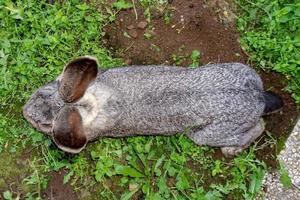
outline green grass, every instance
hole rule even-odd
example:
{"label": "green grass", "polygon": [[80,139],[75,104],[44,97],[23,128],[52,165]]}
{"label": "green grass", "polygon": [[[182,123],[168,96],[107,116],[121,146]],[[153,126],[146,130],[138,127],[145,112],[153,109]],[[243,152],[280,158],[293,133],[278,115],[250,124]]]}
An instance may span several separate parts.
{"label": "green grass", "polygon": [[151,22],[152,17],[152,13],[153,11],[162,13],[167,11],[166,8],[168,4],[168,1],[166,0],[138,0],[139,4],[141,5],[144,10],[144,15],[148,22]]}
{"label": "green grass", "polygon": [[242,47],[250,54],[250,58],[258,64],[262,68],[268,70],[273,70],[286,76],[288,86],[287,90],[293,93],[294,98],[299,105],[300,101],[300,23],[300,3],[296,0],[250,0],[235,0],[242,12],[237,22],[238,28],[242,35],[241,40]]}
{"label": "green grass", "polygon": [[[47,186],[51,177],[50,173],[64,168],[68,171],[64,178],[64,183],[69,183],[82,199],[129,199],[133,196],[144,196],[147,200],[170,199],[243,199],[252,199],[259,190],[263,175],[267,168],[265,164],[255,158],[256,145],[252,146],[249,150],[231,160],[227,160],[216,154],[216,149],[207,147],[200,147],[194,144],[182,134],[172,137],[138,137],[118,139],[112,139],[106,138],[89,144],[83,152],[74,156],[69,156],[57,149],[50,139],[33,129],[23,118],[21,114],[21,108],[34,90],[58,76],[64,66],[70,59],[80,55],[95,55],[99,60],[101,67],[106,68],[122,65],[122,60],[111,57],[109,52],[101,45],[104,25],[114,20],[119,10],[131,7],[130,1],[119,1],[111,7],[106,7],[105,12],[99,11],[94,7],[75,0],[59,4],[51,5],[35,0],[18,1],[14,3],[10,0],[5,0],[0,3],[0,101],[1,106],[0,119],[0,167],[1,175],[0,188],[4,199],[41,199],[41,193]],[[253,47],[250,42],[255,32],[250,23],[247,12],[239,21],[239,30],[250,30],[243,36],[243,43],[248,45],[249,51],[258,52],[252,56],[260,61],[266,59],[276,63],[276,56],[264,54],[265,47],[259,51]],[[23,172],[19,170],[18,161],[24,159],[30,149],[30,156],[26,158],[28,162]],[[191,56],[194,66],[198,65],[201,56],[200,52],[195,51]],[[150,1],[139,1],[147,9],[160,2]],[[13,182],[18,185],[19,194],[4,184]],[[240,0],[241,7],[250,8],[251,4]],[[284,55],[291,56],[298,50],[293,48]],[[259,7],[260,19],[264,19],[264,14]],[[103,0],[96,3],[108,6]],[[283,55],[281,52],[274,51],[275,55]],[[267,61],[265,67],[272,66]],[[297,94],[291,83],[291,89]],[[10,159],[1,159],[6,157]]]}

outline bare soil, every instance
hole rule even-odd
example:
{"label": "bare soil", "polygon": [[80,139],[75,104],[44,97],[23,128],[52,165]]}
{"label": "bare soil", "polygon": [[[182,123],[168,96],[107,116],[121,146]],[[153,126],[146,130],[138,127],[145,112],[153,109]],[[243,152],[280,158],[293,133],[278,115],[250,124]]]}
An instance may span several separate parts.
{"label": "bare soil", "polygon": [[11,191],[14,196],[23,197],[25,196],[20,192],[24,189],[26,189],[22,181],[32,173],[30,165],[31,155],[31,149],[29,148],[22,152],[15,152],[14,157],[12,157],[10,153],[5,149],[0,155],[0,163],[1,167],[0,176],[0,200],[2,195],[5,191]]}
{"label": "bare soil", "polygon": [[75,193],[72,188],[69,184],[63,184],[63,180],[66,173],[64,170],[61,170],[57,172],[53,172],[51,176],[52,177],[49,184],[47,188],[43,193],[42,195],[44,200],[76,200],[78,199]]}
{"label": "bare soil", "polygon": [[[137,8],[138,20],[136,20],[136,16],[133,9],[121,11],[118,16],[117,21],[106,28],[105,45],[113,52],[115,56],[124,58],[125,62],[130,65],[153,64],[178,64],[183,66],[187,66],[191,64],[190,56],[193,50],[197,50],[201,52],[201,64],[231,62],[239,62],[250,65],[248,56],[243,51],[239,42],[239,33],[236,31],[234,9],[230,0],[214,0],[210,1],[198,0],[172,0],[168,2],[170,6],[161,12],[157,11],[152,15],[151,23],[147,23],[142,9]],[[286,78],[279,74],[272,72],[267,73],[257,69],[263,80],[265,88],[280,94],[284,101],[284,107],[280,112],[264,117],[266,122],[266,131],[272,132],[272,137],[282,142],[287,138],[295,124],[298,114],[296,106],[290,94],[284,91]],[[268,166],[276,168],[277,164],[276,157],[278,150],[277,144],[272,147],[268,146],[261,149],[256,152],[258,158],[266,162]],[[166,24],[164,13],[171,12],[172,14],[170,22]],[[267,136],[264,135],[259,138],[260,144],[264,143]],[[152,36],[149,38],[148,33]],[[140,26],[147,24],[147,26]]]}
{"label": "bare soil", "polygon": [[[153,14],[153,18],[146,28],[142,29],[137,27],[139,23],[146,21],[143,14],[143,10],[137,8],[138,16],[137,21],[133,10],[126,10],[119,13],[117,22],[106,28],[106,45],[114,52],[116,57],[123,57],[130,64],[173,64],[172,59],[172,55],[185,56],[190,57],[192,50],[198,50],[202,53],[201,60],[203,64],[209,63],[232,62],[246,62],[247,58],[240,47],[239,41],[239,36],[234,27],[234,21],[220,22],[221,17],[219,17],[220,9],[213,3],[208,4],[198,0],[191,0],[187,1],[179,0],[172,0],[169,9],[172,14],[171,20],[169,24],[164,23],[164,12],[157,12]],[[151,39],[146,39],[144,34],[148,32],[153,35]],[[186,59],[182,64],[188,66],[190,59]]]}

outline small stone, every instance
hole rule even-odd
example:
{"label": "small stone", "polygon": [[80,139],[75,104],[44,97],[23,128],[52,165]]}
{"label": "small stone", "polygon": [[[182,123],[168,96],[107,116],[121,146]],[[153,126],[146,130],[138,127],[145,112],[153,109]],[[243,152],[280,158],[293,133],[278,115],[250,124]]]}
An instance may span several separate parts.
{"label": "small stone", "polygon": [[127,29],[130,30],[135,28],[134,25],[131,25],[127,26]]}
{"label": "small stone", "polygon": [[133,38],[137,38],[138,34],[136,30],[134,29],[128,31],[129,36]]}
{"label": "small stone", "polygon": [[295,185],[300,186],[300,178],[299,177],[295,179]]}
{"label": "small stone", "polygon": [[145,29],[147,27],[148,23],[147,21],[142,21],[138,23],[137,27],[141,29]]}
{"label": "small stone", "polygon": [[149,31],[152,36],[157,36],[157,33],[153,30],[155,29]]}
{"label": "small stone", "polygon": [[133,191],[133,190],[137,189],[138,185],[133,183],[130,183],[129,186],[129,191]]}
{"label": "small stone", "polygon": [[132,64],[132,60],[129,58],[124,61],[126,65],[131,65]]}

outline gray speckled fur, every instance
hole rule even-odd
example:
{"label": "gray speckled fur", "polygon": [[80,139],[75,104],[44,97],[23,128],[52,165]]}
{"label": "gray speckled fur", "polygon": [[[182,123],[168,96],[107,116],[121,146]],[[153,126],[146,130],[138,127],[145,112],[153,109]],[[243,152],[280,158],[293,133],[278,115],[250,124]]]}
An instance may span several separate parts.
{"label": "gray speckled fur", "polygon": [[[135,67],[129,67],[110,70],[98,76],[95,85],[99,84],[103,84],[115,91],[117,98],[106,105],[107,114],[114,110],[118,117],[112,116],[116,122],[111,130],[103,131],[102,135],[113,136],[122,136],[142,134],[148,135],[159,134],[172,134],[177,132],[181,132],[188,128],[191,129],[189,135],[197,144],[206,144],[214,146],[237,146],[241,144],[240,139],[247,131],[258,123],[264,109],[263,89],[261,80],[254,70],[244,65],[235,63],[228,64],[208,65],[196,69],[192,69],[177,67],[155,66]],[[94,129],[95,135],[101,135],[97,129]]]}
{"label": "gray speckled fur", "polygon": [[[259,123],[265,106],[262,81],[256,72],[248,66],[238,63],[229,63],[225,64],[212,64],[194,69],[180,67],[160,66],[137,66],[117,68],[98,73],[96,80],[90,85],[85,94],[78,102],[68,105],[78,107],[83,120],[84,128],[89,140],[104,136],[117,137],[140,135],[170,135],[187,130],[187,135],[197,144],[215,146],[240,146],[245,145],[248,131]],[[46,119],[49,127],[58,111],[64,104],[59,98],[57,94],[58,85],[56,81],[40,88],[37,92],[42,93],[48,86],[48,95],[44,101],[48,103],[37,102],[37,94],[34,94],[24,108],[24,116],[37,128],[49,134],[51,131],[43,129],[40,124]],[[47,104],[45,113],[51,110],[46,118],[44,113],[36,113],[36,104],[43,105]]]}

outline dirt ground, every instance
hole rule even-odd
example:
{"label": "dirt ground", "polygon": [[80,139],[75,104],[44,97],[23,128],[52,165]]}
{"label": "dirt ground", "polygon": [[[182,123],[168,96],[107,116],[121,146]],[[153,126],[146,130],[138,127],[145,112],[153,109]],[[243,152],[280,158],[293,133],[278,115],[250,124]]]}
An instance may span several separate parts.
{"label": "dirt ground", "polygon": [[[229,62],[240,62],[246,64],[250,62],[248,57],[241,48],[239,41],[239,33],[236,31],[234,9],[230,0],[215,0],[211,1],[191,0],[170,0],[168,9],[172,14],[170,22],[166,24],[164,13],[166,13],[166,9],[162,12],[156,11],[153,15],[150,23],[146,22],[142,9],[137,8],[138,21],[133,10],[125,10],[120,12],[116,21],[106,28],[105,45],[113,52],[115,56],[124,58],[128,65],[155,64],[178,64],[184,66],[188,66],[191,62],[190,56],[193,50],[197,50],[201,52],[201,64]],[[298,114],[295,104],[289,93],[283,91],[285,84],[285,78],[278,74],[259,71],[261,75],[266,89],[273,91],[281,95],[284,101],[284,107],[282,111],[265,117],[267,131],[271,132],[274,138],[283,141],[287,138],[296,121]],[[277,145],[272,148],[268,147],[261,149],[256,152],[258,158],[265,161],[268,166],[275,167],[277,164],[276,159]],[[260,138],[260,143],[264,143],[264,138]],[[146,35],[150,33],[151,36]]]}
{"label": "dirt ground", "polygon": [[[207,2],[200,0],[169,0],[169,6],[163,12],[155,11],[150,22],[146,22],[144,15],[143,10],[137,7],[137,20],[133,9],[121,11],[118,15],[116,22],[106,27],[105,32],[104,46],[108,47],[114,54],[115,57],[122,57],[128,65],[155,64],[179,64],[187,67],[191,62],[190,56],[193,50],[197,50],[201,52],[201,64],[229,62],[239,62],[247,64],[249,60],[247,56],[240,47],[239,36],[235,28],[235,16],[231,4],[223,0],[214,0]],[[266,124],[266,129],[274,135],[272,136],[281,141],[286,139],[294,125],[298,114],[295,104],[289,94],[283,91],[285,78],[279,75],[280,74],[260,72],[266,89],[270,89],[283,97],[284,101],[284,107],[281,112],[274,114],[265,117]],[[58,171],[53,173],[49,186],[43,193],[44,199],[77,199],[71,187],[63,184],[64,171]],[[277,145],[272,148],[268,147],[261,149],[256,152],[258,158],[265,161],[269,167],[276,167],[277,163],[275,156],[277,151]],[[164,14],[166,11],[172,13],[169,24],[165,22],[166,18]],[[260,139],[260,143],[264,143],[265,134]],[[218,151],[216,154],[222,155]]]}
{"label": "dirt ground", "polygon": [[68,200],[66,199],[73,200],[78,199],[75,193],[72,188],[69,184],[63,184],[63,180],[66,173],[64,170],[61,170],[57,172],[53,172],[52,177],[49,184],[47,188],[43,193],[43,195],[42,193],[43,199],[56,200]]}
{"label": "dirt ground", "polygon": [[[198,0],[183,1],[177,0],[172,0],[169,9],[172,14],[169,25],[164,22],[164,13],[157,11],[153,14],[151,22],[144,28],[139,28],[138,25],[145,20],[142,10],[137,9],[138,15],[138,20],[136,20],[135,15],[132,10],[121,11],[118,16],[117,22],[110,26],[106,30],[107,45],[114,52],[116,56],[123,57],[130,64],[172,64],[172,53],[181,56],[189,56],[193,50],[198,50],[202,53],[201,60],[203,64],[211,62],[215,63],[226,62],[246,62],[246,58],[243,54],[238,41],[239,36],[234,27],[234,20],[221,23],[219,18],[223,18],[223,12],[217,7],[218,3],[212,3],[208,4]],[[152,34],[152,39],[145,39],[144,33],[148,33]],[[187,60],[181,65],[188,65]]]}

